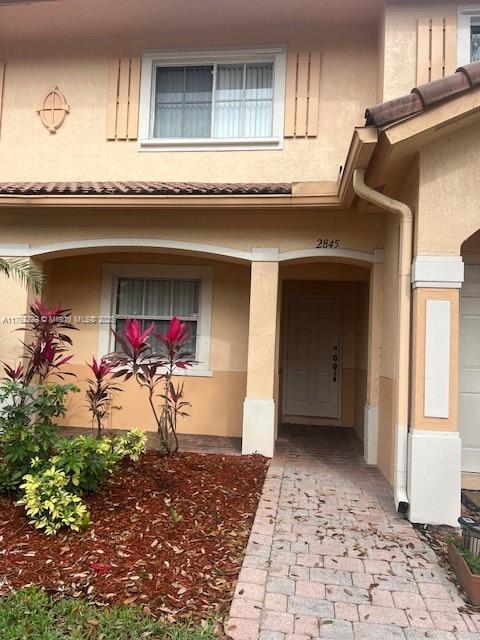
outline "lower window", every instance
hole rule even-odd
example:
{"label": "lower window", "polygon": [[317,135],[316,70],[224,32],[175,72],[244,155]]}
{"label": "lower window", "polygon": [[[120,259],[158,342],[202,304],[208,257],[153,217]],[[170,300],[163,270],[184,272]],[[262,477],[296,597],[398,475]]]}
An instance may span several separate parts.
{"label": "lower window", "polygon": [[[117,265],[109,264],[104,266],[101,307],[101,316],[110,318],[110,324],[104,324],[99,326],[99,357],[120,347],[112,332],[123,333],[127,319],[134,318],[140,321],[144,330],[153,323],[155,327],[155,333],[165,333],[173,316],[188,324],[190,339],[188,346],[198,364],[187,371],[193,375],[211,375],[209,368],[211,332],[212,282],[212,268],[203,266],[143,265]],[[152,336],[150,340],[155,349],[161,351],[163,345]]]}
{"label": "lower window", "polygon": [[[120,277],[117,281],[116,294],[115,331],[120,334],[124,331],[127,318],[135,318],[141,321],[144,330],[153,323],[155,327],[155,333],[163,334],[167,331],[171,318],[177,317],[188,325],[191,338],[187,347],[196,355],[197,348],[197,339],[199,316],[199,303],[200,281],[177,279]],[[160,348],[160,342],[151,337],[150,339],[156,348]]]}

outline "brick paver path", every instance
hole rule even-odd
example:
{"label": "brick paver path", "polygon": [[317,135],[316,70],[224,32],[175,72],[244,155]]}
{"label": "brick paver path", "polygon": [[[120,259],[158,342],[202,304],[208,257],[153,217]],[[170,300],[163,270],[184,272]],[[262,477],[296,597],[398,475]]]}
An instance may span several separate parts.
{"label": "brick paver path", "polygon": [[271,464],[239,577],[226,631],[235,640],[307,640],[314,638],[337,640],[480,640],[480,615],[466,614],[465,603],[438,563],[435,554],[417,535],[411,524],[394,511],[391,488],[378,470],[365,464],[353,434],[347,430],[321,429],[313,427],[307,434],[304,428],[280,438],[276,456]]}

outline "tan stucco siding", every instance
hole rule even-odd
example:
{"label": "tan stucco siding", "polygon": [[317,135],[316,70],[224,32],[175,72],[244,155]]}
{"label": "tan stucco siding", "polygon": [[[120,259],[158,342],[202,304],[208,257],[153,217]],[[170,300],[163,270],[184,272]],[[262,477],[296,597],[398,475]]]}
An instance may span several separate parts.
{"label": "tan stucco siding", "polygon": [[380,377],[379,390],[379,421],[378,444],[378,466],[388,481],[393,485],[394,471],[394,449],[395,441],[394,424],[395,384],[390,378]]}
{"label": "tan stucco siding", "polygon": [[395,4],[387,3],[385,8],[384,41],[383,95],[379,95],[379,101],[386,101],[409,93],[417,83],[417,27],[419,18],[447,17],[456,18],[457,8],[455,3],[402,3]]}
{"label": "tan stucco siding", "polygon": [[[193,405],[188,409],[189,417],[179,419],[178,429],[179,433],[185,433],[240,437],[241,433],[243,404],[246,386],[246,373],[216,371],[212,378],[186,377],[181,380],[184,384],[184,398]],[[139,389],[132,381],[122,384],[123,391],[115,396],[110,415],[105,423],[108,428],[121,429],[128,429],[135,426],[146,431],[155,431],[156,427],[148,403],[145,390]],[[91,372],[86,366],[74,365],[70,369],[77,375],[76,382],[81,389],[81,394],[70,395],[67,407],[67,416],[62,422],[65,426],[85,427],[91,425],[91,417],[86,407],[84,398],[85,380]]]}
{"label": "tan stucco siding", "polygon": [[399,231],[397,219],[392,215],[386,215],[385,250],[384,277],[383,322],[379,391],[379,420],[378,443],[378,465],[389,482],[393,482],[394,468],[394,451],[396,422],[395,409],[395,398],[396,390],[395,371],[397,334],[398,246]]}
{"label": "tan stucco siding", "polygon": [[[103,265],[108,264],[208,265],[213,265],[213,293],[211,349],[209,366],[213,372],[212,377],[200,377],[194,376],[185,378],[185,398],[193,404],[189,418],[181,421],[180,430],[189,433],[241,436],[242,410],[246,387],[246,369],[249,301],[250,269],[246,266],[182,256],[125,253],[121,254],[79,256],[54,260],[49,263],[46,298],[51,304],[59,303],[72,310],[72,316],[100,316],[100,305]],[[135,425],[148,430],[154,429],[144,393],[133,384],[124,385],[126,390],[115,399],[108,425],[114,428],[127,428]],[[72,368],[82,388],[89,371],[84,363],[98,354],[98,324],[78,324],[79,331],[73,333],[74,342]],[[90,419],[85,406],[85,400],[80,396],[71,396],[66,424],[73,426],[88,426]]]}
{"label": "tan stucco siding", "polygon": [[[208,152],[139,152],[137,142],[106,142],[107,68],[113,57],[140,56],[144,50],[159,48],[209,47],[228,44],[222,30],[185,40],[178,34],[167,43],[150,37],[144,39],[122,38],[121,43],[102,38],[85,41],[25,42],[0,49],[0,59],[6,62],[0,153],[3,180],[13,181],[112,180],[141,180],[235,182],[336,180],[347,153],[353,127],[362,125],[365,106],[376,102],[377,67],[376,36],[372,27],[323,30],[309,25],[295,29],[276,29],[235,35],[235,44],[241,46],[275,43],[284,43],[293,51],[321,51],[319,129],[317,138],[286,140],[284,150]],[[54,136],[48,133],[34,110],[53,86],[60,87],[72,109],[61,128]]]}
{"label": "tan stucco siding", "polygon": [[26,244],[36,247],[64,242],[110,238],[136,239],[143,238],[187,241],[251,251],[252,247],[276,247],[283,251],[314,249],[319,238],[339,239],[339,248],[372,253],[375,249],[383,247],[383,215],[374,213],[363,216],[350,212],[321,211],[274,211],[269,212],[250,210],[241,211],[188,210],[184,211],[166,210],[143,211],[137,210],[78,210],[74,209],[11,211],[0,213],[0,231],[2,242]]}
{"label": "tan stucco siding", "polygon": [[[108,264],[204,265],[213,265],[212,339],[211,343],[210,366],[214,371],[246,372],[246,348],[248,333],[248,321],[250,274],[248,267],[225,262],[218,262],[184,256],[140,254],[117,254],[80,256],[54,260],[50,271],[47,292],[47,299],[51,304],[60,303],[71,310],[74,316],[100,315],[100,305],[103,265]],[[79,331],[74,333],[75,347],[73,364],[80,364],[98,352],[98,328],[96,324],[82,324]]]}
{"label": "tan stucco siding", "polygon": [[425,255],[460,255],[462,242],[480,228],[480,212],[477,188],[480,181],[480,129],[476,126],[468,126],[457,130],[454,134],[446,136],[438,141],[423,148],[420,153],[420,179],[417,240],[415,253]]}

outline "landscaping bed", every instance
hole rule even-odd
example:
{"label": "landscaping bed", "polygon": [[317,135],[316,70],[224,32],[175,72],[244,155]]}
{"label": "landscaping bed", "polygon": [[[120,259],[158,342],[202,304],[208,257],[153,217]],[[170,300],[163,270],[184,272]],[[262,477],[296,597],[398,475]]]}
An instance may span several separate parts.
{"label": "landscaping bed", "polygon": [[140,605],[156,616],[172,621],[205,619],[217,613],[220,618],[227,612],[267,470],[267,460],[260,456],[230,456],[211,454],[183,453],[168,457],[149,451],[137,464],[124,459],[120,464],[118,471],[107,480],[98,493],[83,496],[91,516],[91,525],[79,532],[63,530],[57,536],[47,537],[28,523],[24,510],[11,498],[0,495],[0,595],[33,584],[38,585],[49,594],[85,599],[96,605]]}

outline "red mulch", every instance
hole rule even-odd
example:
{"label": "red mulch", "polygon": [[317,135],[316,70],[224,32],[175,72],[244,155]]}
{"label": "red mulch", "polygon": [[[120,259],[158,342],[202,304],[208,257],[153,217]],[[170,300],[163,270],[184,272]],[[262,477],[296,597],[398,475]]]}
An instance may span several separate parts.
{"label": "red mulch", "polygon": [[[145,605],[153,614],[170,618],[204,618],[216,611],[223,615],[228,609],[267,469],[267,460],[260,456],[236,456],[184,453],[168,458],[150,451],[136,464],[123,461],[119,473],[110,478],[98,494],[85,497],[93,523],[81,533],[62,532],[55,537],[48,537],[32,528],[27,521],[22,507],[16,507],[12,498],[0,497],[0,593],[34,583],[53,593],[86,598],[99,605],[130,604]],[[169,510],[171,506],[184,518],[174,525]]]}

